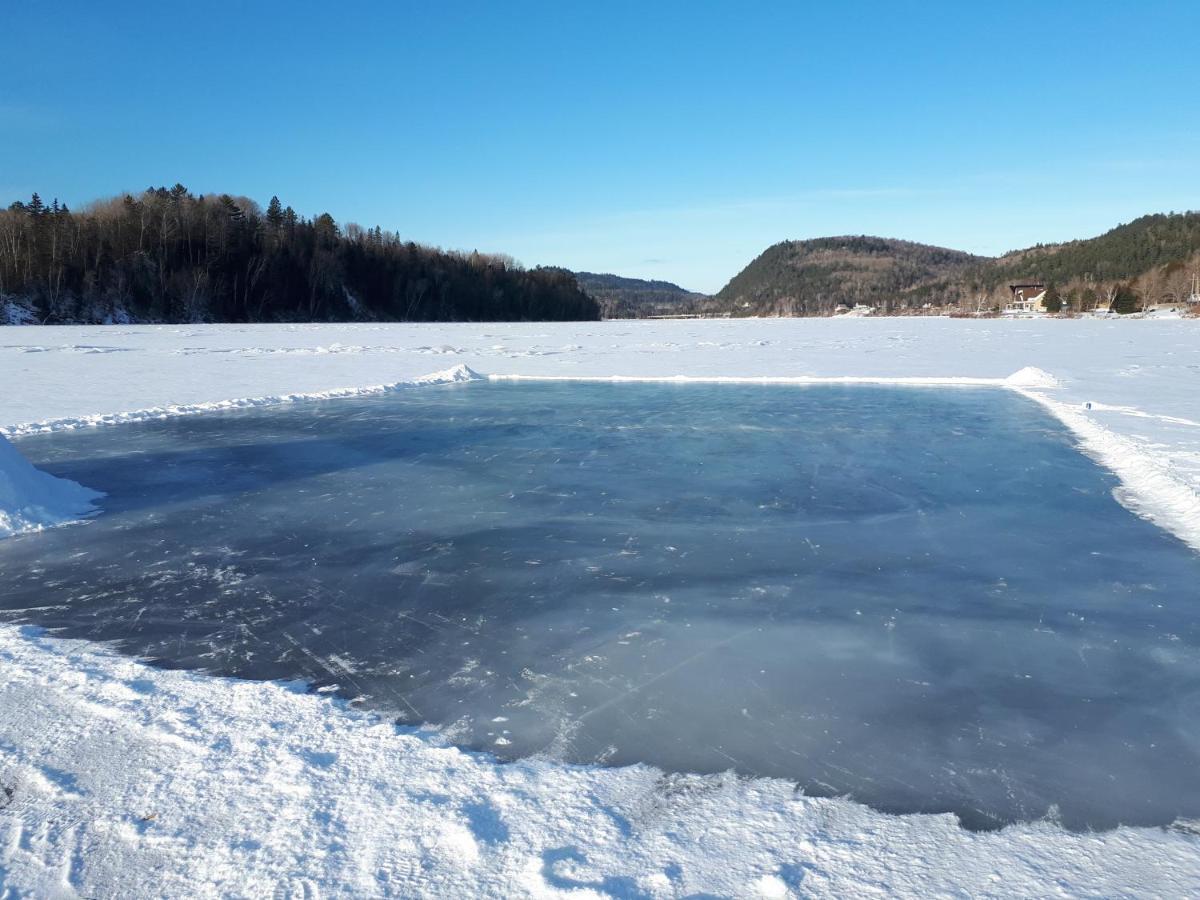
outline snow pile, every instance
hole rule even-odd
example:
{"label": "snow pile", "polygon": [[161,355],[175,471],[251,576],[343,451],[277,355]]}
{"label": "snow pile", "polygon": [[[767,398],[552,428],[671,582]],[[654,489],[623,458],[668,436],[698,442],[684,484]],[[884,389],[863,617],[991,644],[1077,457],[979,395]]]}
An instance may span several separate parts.
{"label": "snow pile", "polygon": [[0,435],[0,538],[27,531],[36,530],[64,523],[89,514],[94,510],[93,502],[103,495],[71,481],[55,477],[37,469],[28,462],[6,438]]}
{"label": "snow pile", "polygon": [[1031,366],[1027,366],[1004,379],[1004,383],[1007,387],[1032,389],[1041,388],[1056,388],[1061,386],[1061,382],[1051,374],[1041,369]]}
{"label": "snow pile", "polygon": [[1069,833],[1050,823],[1020,825],[989,833],[965,832],[952,816],[889,816],[845,800],[808,799],[784,781],[666,775],[646,766],[606,770],[533,760],[508,764],[443,745],[434,734],[404,729],[290,685],[236,681],[154,669],[79,642],[44,638],[30,629],[0,628],[0,835],[0,877],[21,894],[40,896],[572,896],[671,897],[700,894],[731,896],[1132,896],[1196,896],[1200,889],[1200,837],[1185,828]]}
{"label": "snow pile", "polygon": [[467,366],[461,364],[451,368],[430,374],[417,377],[406,384],[413,385],[424,385],[468,382],[481,379],[483,377]]}

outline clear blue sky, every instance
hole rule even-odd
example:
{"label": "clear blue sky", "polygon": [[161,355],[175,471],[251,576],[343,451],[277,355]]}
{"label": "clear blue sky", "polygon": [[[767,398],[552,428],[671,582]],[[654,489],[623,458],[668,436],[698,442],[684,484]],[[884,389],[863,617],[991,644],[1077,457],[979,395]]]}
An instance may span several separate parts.
{"label": "clear blue sky", "polygon": [[699,290],[716,290],[757,253],[777,240],[847,233],[879,233],[991,254],[1031,244],[1094,234],[1146,212],[1200,208],[1200,2],[1088,3],[574,3],[87,3],[26,0],[0,8],[0,203],[39,193],[73,203],[178,180],[197,192],[227,191],[266,201],[274,193],[306,216],[328,210],[340,222],[380,225],[418,241],[448,247],[509,252],[524,262],[668,279]]}

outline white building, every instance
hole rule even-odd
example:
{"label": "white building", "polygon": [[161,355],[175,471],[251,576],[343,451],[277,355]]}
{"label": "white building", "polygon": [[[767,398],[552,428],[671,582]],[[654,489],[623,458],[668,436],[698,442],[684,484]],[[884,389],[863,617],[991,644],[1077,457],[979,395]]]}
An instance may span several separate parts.
{"label": "white building", "polygon": [[1046,285],[1041,283],[1009,284],[1012,295],[1010,306],[1003,311],[1008,314],[1038,314],[1046,312],[1043,302],[1047,291]]}

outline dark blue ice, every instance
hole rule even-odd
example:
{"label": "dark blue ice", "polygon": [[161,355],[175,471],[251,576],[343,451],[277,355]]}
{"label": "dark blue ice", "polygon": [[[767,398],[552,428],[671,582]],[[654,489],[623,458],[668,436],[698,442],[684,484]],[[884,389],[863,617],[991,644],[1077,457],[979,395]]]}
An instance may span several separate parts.
{"label": "dark blue ice", "polygon": [[1033,404],[1002,391],[851,387],[473,384],[26,438],[19,448],[47,470],[108,492],[103,515],[88,524],[0,542],[0,604],[5,618],[109,643],[160,664],[251,678],[301,678],[409,721],[441,723],[455,742],[513,757],[539,753],[577,762],[650,763],[672,770],[781,776],[818,795],[847,795],[885,811],[955,811],[971,828],[1054,815],[1071,828],[1164,823],[1200,814],[1200,557],[1113,500],[1114,478],[1078,452],[1064,429]]}

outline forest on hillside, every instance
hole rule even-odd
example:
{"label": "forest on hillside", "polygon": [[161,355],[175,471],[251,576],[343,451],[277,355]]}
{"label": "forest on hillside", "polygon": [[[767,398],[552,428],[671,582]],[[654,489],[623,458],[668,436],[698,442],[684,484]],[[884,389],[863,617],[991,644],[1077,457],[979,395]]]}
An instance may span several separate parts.
{"label": "forest on hillside", "polygon": [[949,249],[898,240],[859,236],[781,242],[767,249],[737,275],[714,297],[714,303],[735,315],[828,315],[840,306],[867,305],[883,312],[956,308],[973,312],[997,310],[1011,302],[1010,283],[1035,282],[1052,287],[1065,312],[1078,312],[1113,306],[1129,313],[1156,303],[1178,303],[1190,296],[1192,280],[1200,270],[1200,212],[1146,215],[1096,237],[1054,245],[1040,245],[996,258],[979,257]]}
{"label": "forest on hillside", "polygon": [[574,272],[582,289],[597,301],[605,318],[635,318],[658,315],[694,314],[706,311],[710,298],[704,294],[687,290],[672,282],[633,278],[604,273]]}
{"label": "forest on hillside", "polygon": [[1137,295],[1139,301],[1147,303],[1180,299],[1187,294],[1192,274],[1200,265],[1200,212],[1148,214],[1096,237],[1055,245],[1040,245],[990,260],[966,273],[964,293],[1003,298],[1007,293],[1007,284],[1014,281],[1033,280],[1058,286],[1070,306],[1081,307],[1098,297],[1102,302],[1124,287]]}
{"label": "forest on hillside", "polygon": [[398,234],[351,223],[341,226],[327,213],[305,219],[273,196],[265,212],[251,199],[223,194],[195,195],[180,184],[96,202],[77,212],[55,201],[46,205],[38,195],[0,211],[0,299],[18,302],[35,321],[50,323],[123,321],[128,320],[165,322],[590,320],[600,317],[597,303],[581,291],[572,273],[556,268],[525,269],[504,255],[447,252],[403,240]]}
{"label": "forest on hillside", "polygon": [[889,311],[895,308],[952,302],[958,297],[957,276],[979,258],[960,251],[905,241],[865,236],[847,236],[782,242],[766,250],[716,294],[716,301],[735,314],[746,312],[771,315],[816,315],[832,313],[838,306],[870,305]]}

